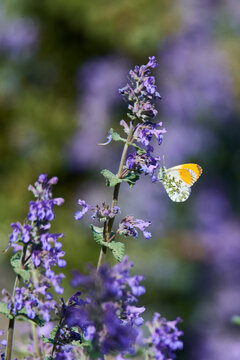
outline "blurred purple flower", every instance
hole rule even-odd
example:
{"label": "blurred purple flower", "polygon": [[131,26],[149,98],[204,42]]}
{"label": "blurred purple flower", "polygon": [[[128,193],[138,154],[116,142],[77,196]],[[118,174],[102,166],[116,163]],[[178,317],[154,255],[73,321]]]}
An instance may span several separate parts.
{"label": "blurred purple flower", "polygon": [[78,127],[68,147],[68,156],[70,164],[73,168],[79,168],[86,169],[99,167],[101,158],[101,164],[104,168],[104,158],[109,166],[109,160],[115,161],[111,155],[111,159],[107,158],[103,155],[105,151],[103,147],[98,147],[97,144],[102,142],[105,137],[107,128],[113,114],[112,107],[115,103],[120,103],[121,98],[118,93],[117,89],[127,71],[127,65],[126,61],[115,56],[108,56],[110,57],[101,58],[90,61],[80,68],[77,78],[77,86],[79,90],[78,99]]}
{"label": "blurred purple flower", "polygon": [[2,52],[10,55],[13,59],[25,58],[32,54],[35,50],[37,45],[38,33],[38,28],[36,24],[32,19],[28,18],[24,18],[13,16],[9,16],[1,3],[0,10],[0,53]]}
{"label": "blurred purple flower", "polygon": [[183,33],[169,41],[162,54],[161,73],[161,87],[164,100],[162,106],[164,115],[175,121],[179,119],[184,122],[207,118],[213,120],[214,118],[223,119],[227,117],[231,112],[234,100],[232,81],[230,74],[229,67],[225,54],[218,48],[211,34],[200,27],[190,27]]}
{"label": "blurred purple flower", "polygon": [[138,297],[145,292],[145,288],[139,282],[143,280],[143,276],[138,275],[134,276],[130,275],[129,271],[133,264],[129,262],[126,256],[122,262],[110,268],[105,265],[101,266],[98,272],[94,268],[89,275],[83,275],[75,271],[73,275],[72,286],[79,287],[87,295],[85,300],[79,299],[80,292],[76,293],[69,301],[65,311],[65,322],[70,328],[73,326],[79,326],[84,334],[85,339],[91,337],[93,346],[102,354],[107,354],[113,351],[118,351],[122,353],[132,352],[136,340],[139,332],[138,328],[143,322],[141,315],[145,308],[135,306]]}
{"label": "blurred purple flower", "polygon": [[150,348],[149,353],[150,351],[150,358],[158,360],[171,360],[176,358],[175,351],[183,349],[183,342],[178,338],[183,335],[182,331],[178,330],[177,325],[181,320],[180,317],[174,321],[167,321],[164,317],[163,319],[159,313],[155,313],[151,323],[149,321],[147,324],[151,334],[151,337],[147,340]]}

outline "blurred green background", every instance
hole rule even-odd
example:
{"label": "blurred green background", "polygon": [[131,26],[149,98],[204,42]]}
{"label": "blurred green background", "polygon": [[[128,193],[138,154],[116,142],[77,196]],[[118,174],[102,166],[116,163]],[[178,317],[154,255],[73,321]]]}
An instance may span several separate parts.
{"label": "blurred green background", "polygon": [[[77,209],[77,200],[81,198],[94,205],[101,201],[111,201],[111,189],[106,189],[100,171],[104,167],[116,172],[121,149],[118,143],[99,148],[96,144],[103,142],[110,126],[119,129],[119,121],[125,116],[126,106],[117,90],[126,84],[128,70],[135,65],[145,64],[150,56],[155,55],[159,64],[155,74],[162,99],[159,108],[159,117],[167,131],[158,153],[165,156],[167,167],[192,161],[203,166],[203,174],[193,189],[189,200],[182,204],[172,203],[160,184],[151,184],[150,179],[144,178],[131,190],[122,185],[120,197],[121,215],[132,214],[136,217],[152,221],[152,240],[126,240],[127,253],[135,265],[132,272],[145,274],[147,291],[141,301],[147,308],[146,318],[150,318],[155,310],[170,320],[179,316],[183,319],[185,351],[178,354],[178,359],[213,360],[240,360],[240,330],[230,322],[231,316],[240,313],[240,234],[239,211],[240,151],[239,147],[240,119],[240,48],[239,44],[240,24],[240,2],[232,0],[185,0],[181,1],[101,0],[90,1],[74,0],[10,1],[2,0],[0,4],[0,242],[3,250],[7,245],[11,222],[22,221],[26,216],[31,195],[26,188],[42,173],[59,176],[59,183],[55,188],[55,196],[65,197],[65,204],[56,210],[53,231],[66,233],[63,242],[68,264],[66,271],[66,297],[72,293],[69,284],[72,268],[83,270],[86,261],[96,264],[99,250],[93,241],[89,229],[90,217],[79,223],[74,220],[74,214]],[[0,259],[1,287],[11,289],[14,278],[7,254]],[[110,263],[115,261],[108,255]]]}

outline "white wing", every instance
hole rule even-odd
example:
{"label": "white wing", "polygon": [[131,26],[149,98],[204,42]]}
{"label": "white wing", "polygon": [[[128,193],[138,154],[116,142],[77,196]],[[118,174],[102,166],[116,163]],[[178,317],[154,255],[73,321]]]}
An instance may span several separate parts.
{"label": "white wing", "polygon": [[187,200],[190,195],[191,191],[191,188],[185,182],[181,180],[179,176],[179,171],[176,169],[172,168],[167,170],[161,181],[168,195],[172,201],[177,202],[183,202]]}

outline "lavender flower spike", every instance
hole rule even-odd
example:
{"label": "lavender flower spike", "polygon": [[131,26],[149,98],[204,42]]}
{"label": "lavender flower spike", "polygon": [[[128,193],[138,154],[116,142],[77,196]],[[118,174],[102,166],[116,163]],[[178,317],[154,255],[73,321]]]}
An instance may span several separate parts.
{"label": "lavender flower spike", "polygon": [[145,65],[140,66],[135,66],[134,70],[130,70],[129,75],[130,83],[118,91],[129,101],[128,109],[132,112],[127,114],[132,120],[145,121],[155,118],[158,112],[153,104],[153,100],[157,98],[161,98],[158,92],[156,91],[155,78],[154,76],[150,76],[151,68],[155,68],[157,65],[155,57],[150,57],[149,62]]}

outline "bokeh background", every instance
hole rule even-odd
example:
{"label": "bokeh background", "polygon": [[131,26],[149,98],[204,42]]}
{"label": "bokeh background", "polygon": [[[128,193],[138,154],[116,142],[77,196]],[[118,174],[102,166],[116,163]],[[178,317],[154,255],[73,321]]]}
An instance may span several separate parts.
{"label": "bokeh background", "polygon": [[[240,2],[236,0],[151,0],[147,2],[140,0],[93,0],[49,0],[33,1],[1,0],[0,5],[0,245],[3,250],[7,245],[11,222],[23,220],[26,216],[31,195],[27,190],[28,184],[33,183],[40,173],[59,176],[59,183],[55,188],[55,195],[65,197],[65,205],[56,210],[53,231],[65,232],[64,247],[68,264],[66,272],[66,297],[72,292],[68,285],[72,268],[84,269],[85,261],[97,264],[98,250],[89,233],[90,218],[86,217],[81,224],[74,220],[78,197],[94,204],[100,201],[111,201],[111,189],[106,189],[99,171],[105,167],[116,172],[121,149],[119,143],[99,148],[96,143],[103,142],[110,126],[119,129],[119,123],[126,111],[126,105],[118,94],[118,89],[126,84],[128,68],[145,63],[149,56],[155,55],[159,64],[155,74],[162,99],[159,105],[159,117],[168,131],[158,153],[164,155],[167,167],[190,161],[198,163],[203,167],[203,174],[195,186],[188,201],[182,205],[171,202],[160,184],[152,185],[149,178],[143,178],[131,191],[125,186],[121,187],[120,204],[123,214],[133,214],[137,217],[152,221],[152,239],[128,240],[125,245],[130,258],[135,264],[134,273],[144,273],[147,291],[141,302],[147,306],[146,318],[150,318],[155,310],[170,320],[181,315],[184,334],[184,351],[178,354],[178,360],[240,360],[240,328],[230,322],[232,315],[240,314],[240,227],[239,219],[240,203],[240,150],[239,145],[240,123]],[[10,254],[0,257],[0,286],[11,289],[14,277],[8,262]],[[1,328],[6,326],[1,317]],[[108,260],[115,263],[109,255]]]}

